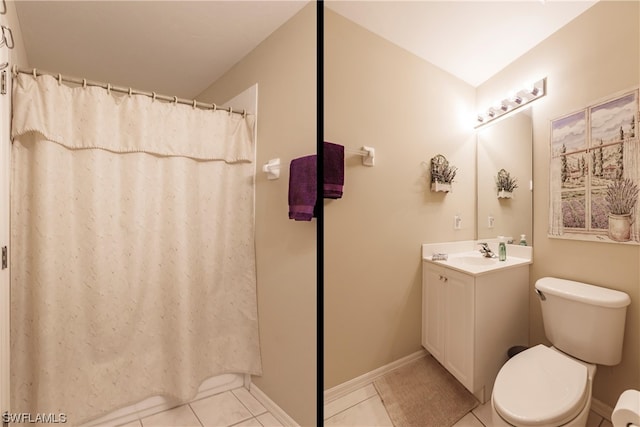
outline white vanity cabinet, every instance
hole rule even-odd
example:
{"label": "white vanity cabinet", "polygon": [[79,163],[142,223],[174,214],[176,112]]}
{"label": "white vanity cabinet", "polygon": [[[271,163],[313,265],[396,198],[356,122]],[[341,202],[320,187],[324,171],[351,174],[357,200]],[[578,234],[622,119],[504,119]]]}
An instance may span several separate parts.
{"label": "white vanity cabinet", "polygon": [[477,275],[465,273],[438,262],[423,260],[422,345],[457,379],[483,403],[489,399],[497,373],[507,359],[507,351],[512,346],[528,344],[528,306],[529,268],[527,264],[505,269],[500,269]]}

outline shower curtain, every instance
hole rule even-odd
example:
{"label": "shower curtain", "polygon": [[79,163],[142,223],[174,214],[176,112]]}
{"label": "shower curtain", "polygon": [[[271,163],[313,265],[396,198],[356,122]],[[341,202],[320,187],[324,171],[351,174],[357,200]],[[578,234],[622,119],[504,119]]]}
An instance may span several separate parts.
{"label": "shower curtain", "polygon": [[136,95],[115,96],[100,88],[66,87],[50,76],[19,75],[15,83],[14,95],[11,228],[11,382],[12,412],[64,413],[72,426],[154,395],[163,395],[183,401],[193,398],[202,379],[221,373],[261,374],[257,316],[254,235],[254,118],[220,111],[207,111]]}

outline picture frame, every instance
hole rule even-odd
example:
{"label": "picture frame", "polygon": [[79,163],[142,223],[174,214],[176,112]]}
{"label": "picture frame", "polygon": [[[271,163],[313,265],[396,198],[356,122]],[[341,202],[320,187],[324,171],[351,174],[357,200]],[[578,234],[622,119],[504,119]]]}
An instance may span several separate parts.
{"label": "picture frame", "polygon": [[617,243],[640,244],[640,210],[638,206],[638,188],[640,184],[640,140],[638,136],[638,88],[552,120],[550,124],[550,179],[549,228],[548,235],[552,237]]}

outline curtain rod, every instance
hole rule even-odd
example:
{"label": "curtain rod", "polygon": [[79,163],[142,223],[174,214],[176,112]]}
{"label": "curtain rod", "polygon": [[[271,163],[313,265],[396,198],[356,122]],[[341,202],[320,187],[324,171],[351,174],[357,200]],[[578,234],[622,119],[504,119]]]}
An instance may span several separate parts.
{"label": "curtain rod", "polygon": [[84,87],[88,86],[99,87],[107,90],[107,92],[113,91],[133,95],[142,95],[161,100],[193,106],[194,108],[198,107],[203,109],[220,110],[226,111],[230,113],[246,116],[246,110],[240,111],[233,111],[232,107],[225,108],[221,108],[215,104],[206,103],[198,101],[164,95],[135,89],[128,87],[114,86],[109,83],[95,81],[62,75],[49,72],[34,68],[32,69],[22,69],[14,65],[12,72],[15,77],[20,73],[33,75],[34,78],[40,75],[48,75],[57,78],[59,83],[66,82],[82,85]]}

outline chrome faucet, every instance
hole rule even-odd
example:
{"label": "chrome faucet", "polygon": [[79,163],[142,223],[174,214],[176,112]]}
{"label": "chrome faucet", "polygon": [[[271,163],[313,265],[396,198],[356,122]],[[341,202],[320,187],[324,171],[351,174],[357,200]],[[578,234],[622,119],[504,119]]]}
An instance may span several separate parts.
{"label": "chrome faucet", "polygon": [[482,247],[478,250],[484,255],[482,256],[489,258],[493,258],[497,256],[492,252],[487,243],[480,243],[478,244]]}

